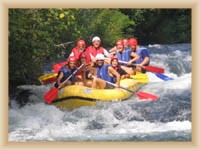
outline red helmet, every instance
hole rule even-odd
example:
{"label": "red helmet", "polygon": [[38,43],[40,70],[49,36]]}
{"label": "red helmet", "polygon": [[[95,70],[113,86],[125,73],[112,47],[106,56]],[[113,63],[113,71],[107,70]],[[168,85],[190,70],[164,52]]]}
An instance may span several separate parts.
{"label": "red helmet", "polygon": [[113,58],[112,56],[110,62],[111,64],[113,60],[117,60],[118,62],[118,60],[117,56],[113,56]]}
{"label": "red helmet", "polygon": [[77,47],[82,46],[86,46],[86,44],[84,40],[79,40],[77,43]]}
{"label": "red helmet", "polygon": [[70,56],[68,59],[68,63],[72,63],[72,62],[76,63],[76,58],[74,56]]}
{"label": "red helmet", "polygon": [[134,38],[130,38],[128,42],[129,45],[132,46],[137,46],[138,44],[137,40]]}
{"label": "red helmet", "polygon": [[124,47],[124,43],[123,40],[119,40],[116,42],[116,46],[119,45],[123,45]]}

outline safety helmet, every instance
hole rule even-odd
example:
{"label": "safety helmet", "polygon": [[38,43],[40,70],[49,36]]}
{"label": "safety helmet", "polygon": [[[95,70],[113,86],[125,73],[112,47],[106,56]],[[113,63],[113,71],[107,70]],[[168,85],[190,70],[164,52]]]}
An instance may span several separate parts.
{"label": "safety helmet", "polygon": [[82,46],[86,46],[86,44],[84,40],[80,40],[78,41],[77,42],[77,47]]}
{"label": "safety helmet", "polygon": [[97,54],[95,58],[97,59],[95,60],[104,60],[104,55],[100,53],[98,54]]}
{"label": "safety helmet", "polygon": [[74,63],[72,62],[76,63],[76,58],[74,56],[70,56],[68,59],[68,63]]}
{"label": "safety helmet", "polygon": [[118,62],[118,60],[117,56],[113,56],[113,58],[112,56],[110,62],[111,64],[113,60],[117,60]]}
{"label": "safety helmet", "polygon": [[94,36],[96,37],[93,37],[92,42],[97,41],[95,40],[100,41],[102,40],[97,36]]}
{"label": "safety helmet", "polygon": [[124,43],[123,40],[119,40],[116,42],[116,46],[119,45],[123,45],[124,47]]}
{"label": "safety helmet", "polygon": [[137,46],[138,44],[137,40],[134,38],[130,38],[128,42],[129,45],[132,46]]}

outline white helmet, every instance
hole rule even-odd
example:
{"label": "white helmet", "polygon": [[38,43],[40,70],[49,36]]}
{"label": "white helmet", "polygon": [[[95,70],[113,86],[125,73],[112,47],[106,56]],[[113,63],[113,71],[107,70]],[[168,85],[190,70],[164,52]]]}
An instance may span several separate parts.
{"label": "white helmet", "polygon": [[98,36],[94,36],[96,37],[93,37],[92,42],[97,41],[95,40],[101,41],[99,37]]}
{"label": "white helmet", "polygon": [[95,60],[104,60],[105,59],[103,54],[97,54],[95,58],[97,59]]}

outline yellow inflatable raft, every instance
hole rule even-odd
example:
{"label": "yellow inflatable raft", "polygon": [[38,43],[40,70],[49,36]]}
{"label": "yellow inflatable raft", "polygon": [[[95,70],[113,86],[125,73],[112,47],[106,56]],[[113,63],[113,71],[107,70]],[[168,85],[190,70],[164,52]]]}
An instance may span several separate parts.
{"label": "yellow inflatable raft", "polygon": [[[136,92],[145,82],[149,82],[146,74],[138,74],[134,76],[131,76],[131,78],[127,78],[120,81],[120,86],[126,87],[128,89],[134,92],[131,93],[123,89],[94,89],[83,86],[77,85],[68,86],[60,90],[59,89],[59,96],[51,103],[54,105],[58,107],[63,110],[66,109],[70,110],[84,106],[92,106],[96,104],[96,102],[101,101],[107,102],[110,101],[122,101],[127,99],[133,95],[135,90]],[[142,79],[144,81],[144,80],[146,81],[142,83],[137,81]]]}

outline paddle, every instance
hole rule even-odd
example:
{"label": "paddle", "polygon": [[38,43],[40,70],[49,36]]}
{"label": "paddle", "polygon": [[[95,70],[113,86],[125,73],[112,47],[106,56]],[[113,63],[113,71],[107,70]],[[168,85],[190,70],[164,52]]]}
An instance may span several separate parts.
{"label": "paddle", "polygon": [[[157,67],[153,66],[142,66],[145,67],[146,70],[155,74],[156,76],[165,81],[172,80],[174,79],[172,78],[167,76],[161,73],[165,72],[164,71],[164,69],[162,68]],[[127,64],[129,62],[121,61],[119,59],[120,64],[121,63]],[[138,65],[133,65],[135,64],[131,65],[134,66],[134,67]]]}
{"label": "paddle", "polygon": [[[54,87],[50,89],[44,96],[44,98],[48,105],[49,104],[58,96],[58,94],[59,88],[56,88]],[[84,65],[83,63],[82,65],[77,68],[63,83],[62,81],[62,85],[64,85],[72,76],[76,74],[78,70],[82,68]]]}
{"label": "paddle", "polygon": [[[58,74],[56,73],[48,73],[50,74],[46,74],[39,77],[38,79],[41,83],[42,84],[46,84],[44,85],[48,84],[53,83],[56,81],[56,78]],[[86,66],[90,65],[90,63],[89,63],[84,66]],[[79,73],[78,71],[77,74]],[[82,69],[84,69],[83,67]],[[79,71],[81,71],[80,69]]]}
{"label": "paddle", "polygon": [[165,81],[171,80],[175,80],[174,79],[163,74],[155,73],[154,73],[156,76]]}
{"label": "paddle", "polygon": [[[118,87],[120,88],[125,90],[131,93],[135,93],[139,99],[142,99],[155,100],[155,102],[158,98],[158,96],[144,92],[134,92],[122,86],[120,86]],[[118,85],[115,84],[108,81],[103,80],[105,81],[105,82],[112,85],[116,87],[117,87],[119,86]]]}
{"label": "paddle", "polygon": [[151,72],[160,73],[164,73],[164,68],[160,68],[155,66],[143,66],[147,71]]}
{"label": "paddle", "polygon": [[[152,72],[160,73],[164,73],[164,69],[162,68],[157,67],[153,66],[143,66],[147,71]],[[122,61],[119,60],[119,63],[128,64],[128,62]],[[134,67],[138,65],[133,65],[135,64],[131,65],[134,66]]]}

